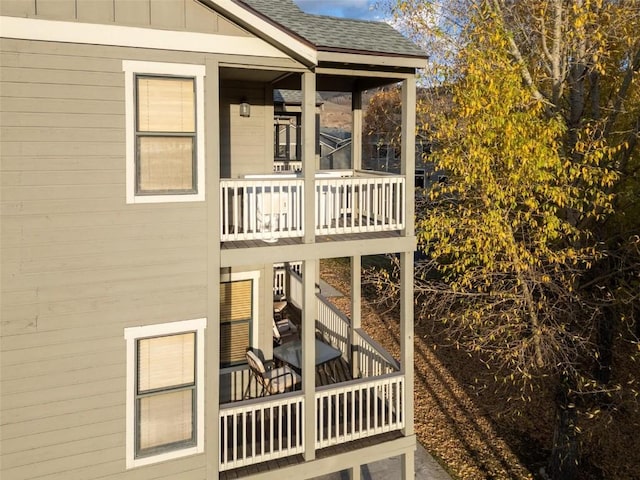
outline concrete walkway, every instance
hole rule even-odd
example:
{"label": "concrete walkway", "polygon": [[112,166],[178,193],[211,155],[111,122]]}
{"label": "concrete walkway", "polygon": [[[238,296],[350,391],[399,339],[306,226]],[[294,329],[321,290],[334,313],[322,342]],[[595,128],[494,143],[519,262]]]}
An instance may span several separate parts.
{"label": "concrete walkway", "polygon": [[[422,446],[418,442],[415,454],[415,480],[452,480],[450,476],[445,471]],[[361,467],[361,480],[401,480],[401,466],[400,457],[392,457],[392,458],[365,465]],[[314,478],[313,480],[349,480],[348,472],[344,471],[340,473],[327,475]]]}

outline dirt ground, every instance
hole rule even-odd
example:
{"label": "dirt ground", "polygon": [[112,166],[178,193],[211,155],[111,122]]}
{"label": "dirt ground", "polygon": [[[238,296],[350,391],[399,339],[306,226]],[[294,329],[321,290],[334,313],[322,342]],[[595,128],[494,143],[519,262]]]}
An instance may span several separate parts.
{"label": "dirt ground", "polygon": [[[439,334],[437,326],[424,326],[415,328],[414,356],[415,376],[414,388],[415,430],[420,442],[441,464],[454,479],[499,480],[544,479],[543,471],[552,437],[553,401],[550,388],[545,392],[538,391],[529,402],[507,401],[514,392],[480,381],[490,374],[482,363],[463,352],[447,345],[446,339]],[[608,412],[581,437],[583,459],[580,480],[640,480],[640,410],[637,399],[631,398],[627,404]],[[393,311],[385,312],[367,298],[367,291],[363,288],[362,309],[362,328],[373,338],[382,345],[397,359],[400,355],[398,313]],[[350,269],[347,259],[333,259],[321,261],[321,277],[345,296],[330,298],[341,311],[350,312]],[[619,368],[634,369],[637,375],[637,365],[618,365]]]}
{"label": "dirt ground", "polygon": [[[420,442],[443,466],[456,479],[527,479],[533,477],[496,429],[487,413],[473,401],[468,392],[443,363],[441,356],[447,352],[434,348],[435,343],[431,342],[428,332],[415,330],[415,381],[414,385],[415,417],[415,431]],[[362,328],[390,352],[397,359],[400,355],[399,327],[397,316],[393,312],[383,313],[377,311],[364,297],[362,303]],[[338,260],[326,260],[321,263],[321,277],[345,295],[330,299],[344,312],[350,312],[349,282],[349,268],[346,262]]]}

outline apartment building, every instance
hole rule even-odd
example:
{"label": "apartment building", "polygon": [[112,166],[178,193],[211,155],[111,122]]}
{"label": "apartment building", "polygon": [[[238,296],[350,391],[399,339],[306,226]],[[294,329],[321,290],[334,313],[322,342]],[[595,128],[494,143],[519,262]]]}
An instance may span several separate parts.
{"label": "apartment building", "polygon": [[[347,469],[358,480],[360,465],[401,454],[401,479],[413,479],[413,309],[415,72],[427,61],[424,53],[386,24],[308,15],[289,0],[4,0],[0,3],[1,239],[0,476],[4,479],[128,479],[307,478]],[[401,257],[401,358],[392,358],[360,326],[361,256],[396,253]],[[402,154],[399,174],[362,170],[362,90],[395,83],[402,84]],[[353,96],[352,169],[320,171],[316,154],[316,92],[350,92]],[[301,172],[274,172],[274,92],[277,88],[300,92]],[[339,311],[317,288],[320,260],[338,257],[350,258],[352,299],[350,312]],[[294,323],[288,343],[274,342],[274,320]]]}

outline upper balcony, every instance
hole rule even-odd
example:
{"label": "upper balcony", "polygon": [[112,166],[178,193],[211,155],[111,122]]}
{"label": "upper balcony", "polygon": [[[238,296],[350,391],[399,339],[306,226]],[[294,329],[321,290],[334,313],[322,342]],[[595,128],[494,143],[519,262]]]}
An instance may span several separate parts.
{"label": "upper balcony", "polygon": [[[405,176],[362,170],[327,170],[316,172],[315,179],[314,223],[316,236],[352,234],[391,231],[402,231],[405,227]],[[277,173],[262,175],[248,175],[240,179],[224,179],[220,181],[221,237],[222,242],[258,240],[273,242],[283,238],[303,238],[305,225],[304,184],[301,173],[293,172]]]}

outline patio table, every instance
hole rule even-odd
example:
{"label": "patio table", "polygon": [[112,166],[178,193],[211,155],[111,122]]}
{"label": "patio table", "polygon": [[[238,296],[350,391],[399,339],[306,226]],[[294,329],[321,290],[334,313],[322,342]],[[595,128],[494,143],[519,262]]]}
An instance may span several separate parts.
{"label": "patio table", "polygon": [[[279,360],[288,364],[292,367],[299,373],[302,367],[302,341],[299,339],[284,344],[273,349],[273,356]],[[315,363],[316,367],[321,366],[338,358],[342,355],[341,351],[315,338]]]}

